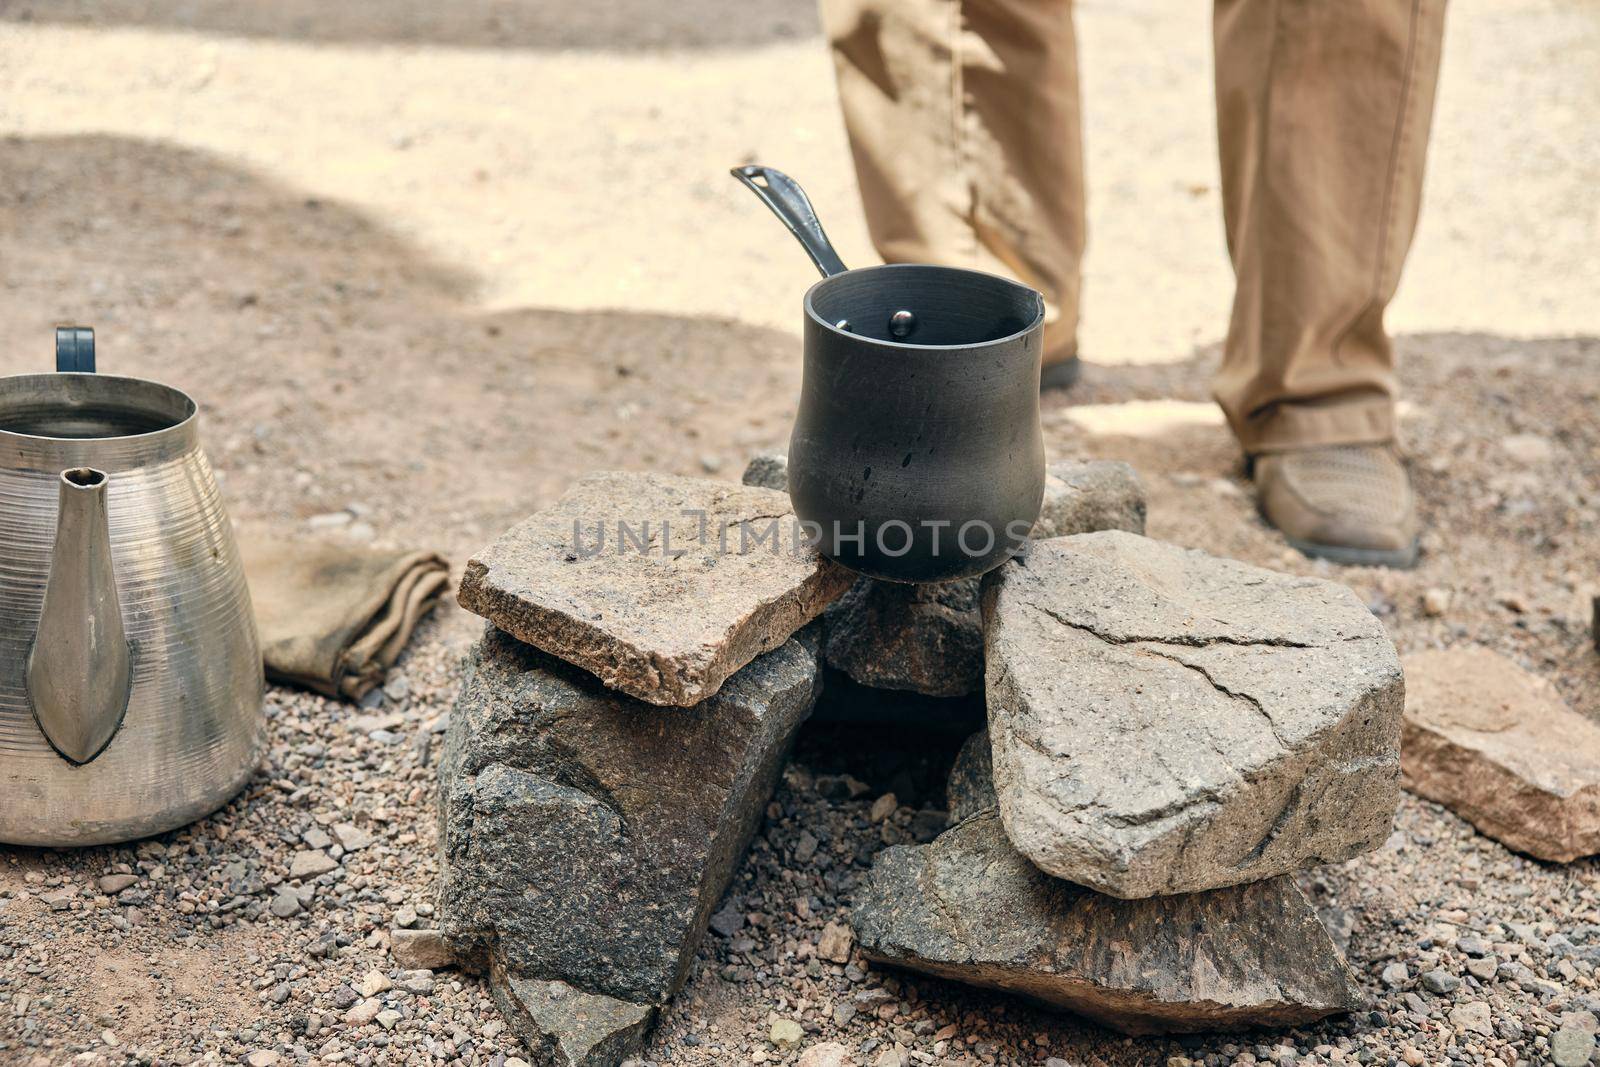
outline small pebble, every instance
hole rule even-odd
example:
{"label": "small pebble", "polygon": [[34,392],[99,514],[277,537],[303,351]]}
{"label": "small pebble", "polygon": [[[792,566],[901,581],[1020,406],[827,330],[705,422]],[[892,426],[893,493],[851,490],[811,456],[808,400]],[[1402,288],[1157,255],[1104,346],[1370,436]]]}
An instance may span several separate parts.
{"label": "small pebble", "polygon": [[1557,1067],[1581,1067],[1588,1063],[1595,1050],[1596,1043],[1594,1034],[1580,1029],[1566,1028],[1556,1031],[1550,1038],[1551,1062]]}
{"label": "small pebble", "polygon": [[770,1024],[769,1039],[772,1044],[780,1048],[794,1048],[799,1046],[804,1037],[804,1031],[798,1022],[787,1018],[777,1018]]}
{"label": "small pebble", "polygon": [[1431,617],[1438,617],[1444,615],[1449,609],[1452,598],[1448,590],[1432,587],[1424,591],[1421,602],[1424,614]]}
{"label": "small pebble", "polygon": [[1427,990],[1435,994],[1444,995],[1451,993],[1460,987],[1462,981],[1455,975],[1440,969],[1436,969],[1424,973],[1421,978],[1421,984]]}

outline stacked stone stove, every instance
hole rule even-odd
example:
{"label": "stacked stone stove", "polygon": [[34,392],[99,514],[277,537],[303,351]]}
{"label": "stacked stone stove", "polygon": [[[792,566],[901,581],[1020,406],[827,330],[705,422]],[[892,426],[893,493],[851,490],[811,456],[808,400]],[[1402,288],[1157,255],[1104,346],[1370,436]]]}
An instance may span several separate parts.
{"label": "stacked stone stove", "polygon": [[441,770],[441,929],[458,957],[486,967],[500,1007],[538,1064],[614,1065],[641,1048],[659,1010],[683,985],[708,922],[761,818],[797,732],[821,696],[824,662],[864,685],[947,697],[984,692],[990,727],[964,744],[949,783],[950,827],[929,843],[881,850],[851,912],[859,958],[1019,994],[1133,1033],[1299,1023],[1358,1006],[1357,985],[1291,872],[1352,857],[1386,839],[1398,793],[1402,674],[1384,629],[1342,585],[1280,575],[1143,538],[1144,496],[1130,468],[1106,463],[1054,466],[1031,551],[982,580],[916,588],[858,579],[789,539],[790,511],[780,456],[753,461],[743,484],[620,472],[592,475],[469,563],[460,601],[489,620],[452,715]]}

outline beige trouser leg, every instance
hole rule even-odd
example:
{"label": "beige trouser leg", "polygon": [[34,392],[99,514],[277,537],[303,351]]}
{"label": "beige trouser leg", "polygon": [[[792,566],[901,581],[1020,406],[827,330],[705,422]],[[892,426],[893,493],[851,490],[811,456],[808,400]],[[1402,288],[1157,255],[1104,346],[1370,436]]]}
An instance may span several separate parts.
{"label": "beige trouser leg", "polygon": [[[1216,33],[1218,116],[1227,233],[1238,282],[1217,396],[1247,452],[1390,439],[1394,433],[1392,353],[1381,320],[1415,228],[1442,31],[1444,0],[1217,0]],[[822,0],[825,27],[833,43],[843,107],[871,232],[885,260],[961,264],[1011,274],[1041,290],[1051,306],[1045,359],[1061,359],[1075,351],[1080,265],[1085,235],[1077,63],[1069,0]]]}
{"label": "beige trouser leg", "polygon": [[1084,245],[1084,201],[1076,48],[1069,0],[821,0],[825,28],[833,44],[842,103],[871,234],[886,262],[931,262],[986,270],[1020,279],[1046,296],[1045,362],[1054,362],[1074,355],[1078,316],[1079,265]]}
{"label": "beige trouser leg", "polygon": [[1218,0],[1215,6],[1216,91],[1226,230],[1237,282],[1223,365],[1213,390],[1246,452],[1256,453],[1331,444],[1384,442],[1395,437],[1392,349],[1383,324],[1417,220],[1443,28],[1444,0]]}

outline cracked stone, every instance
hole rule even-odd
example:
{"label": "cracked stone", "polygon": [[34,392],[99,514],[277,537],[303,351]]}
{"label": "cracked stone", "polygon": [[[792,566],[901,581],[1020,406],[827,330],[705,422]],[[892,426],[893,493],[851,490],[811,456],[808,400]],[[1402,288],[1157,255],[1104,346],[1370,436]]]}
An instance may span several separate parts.
{"label": "cracked stone", "polygon": [[669,714],[603,687],[595,678],[491,628],[473,652],[447,731],[440,776],[442,870],[438,922],[458,956],[479,959],[491,947],[511,972],[558,979],[590,992],[642,1004],[661,1004],[681,986],[708,921],[760,819],[799,725],[809,713],[821,684],[817,637],[811,628],[741,670],[710,700]]}
{"label": "cracked stone", "polygon": [[1549,683],[1487,648],[1462,647],[1406,657],[1407,694],[1402,739],[1404,785],[1410,791],[1447,807],[1489,836],[1511,848],[1548,861],[1567,862],[1600,851],[1600,727],[1572,710]]}
{"label": "cracked stone", "polygon": [[879,853],[852,915],[862,953],[869,959],[977,986],[1003,990],[1091,1018],[1104,1025],[1132,1034],[1296,1025],[1361,1006],[1357,984],[1310,904],[1289,875],[1208,892],[1130,901],[1104,896],[1042,873],[1013,848],[995,811],[976,813],[926,846],[894,846]]}
{"label": "cracked stone", "polygon": [[[849,675],[857,683],[871,687],[912,691],[933,697],[957,697],[977,692],[983,687],[984,657],[979,577],[938,584],[908,584],[861,579],[825,613],[825,658],[828,665]],[[1041,512],[1031,536],[1045,538],[1110,529],[1144,532],[1145,492],[1132,468],[1121,462],[1098,461],[1087,463],[1060,463],[1049,466]]]}
{"label": "cracked stone", "polygon": [[654,705],[693,706],[712,696],[730,676],[762,654],[778,647],[850,586],[855,576],[808,547],[785,493],[703,479],[606,471],[581,478],[556,504],[514,527],[467,564],[459,591],[459,603],[519,639],[595,675],[607,686]]}
{"label": "cracked stone", "polygon": [[986,578],[987,701],[999,811],[1018,849],[1047,873],[1123,898],[1192,892],[1267,878],[1308,866],[1342,861],[1381,845],[1391,831],[1399,784],[1399,724],[1404,685],[1397,654],[1383,627],[1347,587],[1332,582],[1284,575],[1121,532],[1103,532],[1034,543],[1025,560],[1013,560]]}
{"label": "cracked stone", "polygon": [[490,967],[490,990],[509,1027],[529,1051],[533,1067],[613,1067],[642,1050],[657,1017],[656,1007],[585,992],[562,982],[513,975],[498,965]]}

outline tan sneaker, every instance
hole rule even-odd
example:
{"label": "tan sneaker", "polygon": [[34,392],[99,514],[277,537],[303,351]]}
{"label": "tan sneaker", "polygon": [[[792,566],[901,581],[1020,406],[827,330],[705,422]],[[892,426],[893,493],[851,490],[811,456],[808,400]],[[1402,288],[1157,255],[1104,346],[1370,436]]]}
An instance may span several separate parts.
{"label": "tan sneaker", "polygon": [[1413,567],[1418,554],[1416,504],[1407,474],[1392,445],[1346,445],[1267,454],[1254,458],[1254,476],[1260,510],[1267,521],[1283,532],[1291,545],[1306,555],[1348,565]]}

